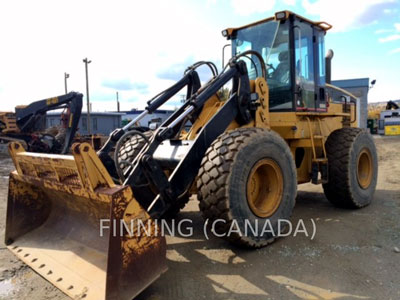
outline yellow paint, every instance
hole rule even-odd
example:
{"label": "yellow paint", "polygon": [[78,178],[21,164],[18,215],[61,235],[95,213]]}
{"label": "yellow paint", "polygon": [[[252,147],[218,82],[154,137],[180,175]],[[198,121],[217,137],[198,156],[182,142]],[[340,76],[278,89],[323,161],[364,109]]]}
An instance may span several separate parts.
{"label": "yellow paint", "polygon": [[19,133],[20,131],[17,125],[16,121],[16,117],[15,113],[11,112],[0,112],[0,120],[3,124],[4,122],[4,126],[1,131],[1,132],[6,134],[9,133]]}
{"label": "yellow paint", "polygon": [[385,128],[384,133],[385,131],[385,135],[400,135],[400,125],[386,125]]}
{"label": "yellow paint", "polygon": [[191,128],[187,135],[185,135],[185,139],[191,140],[195,139],[197,135],[206,124],[225,102],[224,101],[220,101],[217,95],[213,95],[210,99],[208,99],[204,105],[202,110],[199,116],[194,123]]}
{"label": "yellow paint", "polygon": [[50,98],[46,100],[46,105],[50,106],[49,105],[57,104],[58,102],[58,97],[52,97],[54,98]]}

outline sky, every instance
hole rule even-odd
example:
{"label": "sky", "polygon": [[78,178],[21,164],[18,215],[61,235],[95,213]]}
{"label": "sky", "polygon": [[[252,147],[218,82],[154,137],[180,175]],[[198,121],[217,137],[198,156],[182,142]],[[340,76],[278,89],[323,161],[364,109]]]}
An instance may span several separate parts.
{"label": "sky", "polygon": [[[271,16],[277,11],[288,9],[312,20],[326,21],[334,26],[326,35],[326,49],[333,49],[335,54],[332,63],[332,79],[343,79],[367,77],[371,80],[376,79],[376,83],[369,93],[369,101],[373,102],[400,99],[400,0],[365,0],[361,1],[329,0],[185,0],[151,1],[54,0],[0,1],[0,111],[14,111],[14,106],[64,94],[64,72],[69,73],[68,89],[86,94],[84,57],[92,61],[89,65],[89,93],[93,111],[116,110],[116,94],[118,90],[122,110],[143,109],[150,98],[180,79],[187,66],[199,60],[210,60],[221,68],[222,47],[229,42],[220,34],[223,29],[247,24]],[[199,72],[203,81],[209,79],[211,74],[205,68]],[[164,107],[173,108],[179,105],[179,95]],[[228,49],[225,56],[231,56]]]}

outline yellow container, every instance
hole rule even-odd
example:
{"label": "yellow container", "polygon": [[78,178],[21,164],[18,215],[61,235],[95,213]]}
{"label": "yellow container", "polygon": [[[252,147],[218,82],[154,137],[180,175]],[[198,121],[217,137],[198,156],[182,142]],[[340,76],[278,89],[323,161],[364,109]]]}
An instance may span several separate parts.
{"label": "yellow container", "polygon": [[400,125],[386,125],[385,128],[385,135],[400,135]]}

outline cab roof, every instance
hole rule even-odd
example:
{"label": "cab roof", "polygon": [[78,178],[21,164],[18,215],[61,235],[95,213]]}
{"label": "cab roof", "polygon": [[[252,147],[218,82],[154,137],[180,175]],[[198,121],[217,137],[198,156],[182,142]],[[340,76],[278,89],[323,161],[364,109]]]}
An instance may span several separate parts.
{"label": "cab roof", "polygon": [[274,16],[254,22],[243,26],[231,28],[228,28],[222,31],[223,36],[228,38],[226,39],[230,39],[232,35],[233,34],[238,30],[254,26],[265,22],[272,21],[285,20],[289,18],[291,16],[295,16],[300,19],[315,26],[317,26],[321,29],[325,31],[325,32],[332,28],[332,25],[331,25],[324,21],[315,22],[290,11],[286,10],[282,11],[276,12]]}

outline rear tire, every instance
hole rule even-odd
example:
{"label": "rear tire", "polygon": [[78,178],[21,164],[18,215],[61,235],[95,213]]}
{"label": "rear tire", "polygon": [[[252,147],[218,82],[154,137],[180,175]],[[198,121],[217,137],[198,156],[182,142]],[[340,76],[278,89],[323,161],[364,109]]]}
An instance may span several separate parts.
{"label": "rear tire", "polygon": [[366,130],[358,128],[341,128],[331,133],[326,142],[326,148],[328,159],[328,183],[323,184],[324,193],[329,201],[336,206],[347,208],[360,208],[370,204],[376,187],[378,167],[376,148],[372,137]]}
{"label": "rear tire", "polygon": [[[210,224],[214,224],[215,232],[234,244],[255,248],[265,246],[274,241],[275,237],[284,230],[285,226],[278,227],[278,219],[288,220],[294,207],[297,189],[297,179],[294,161],[288,145],[279,135],[272,131],[258,128],[241,128],[224,133],[216,139],[208,149],[202,161],[197,180],[199,205],[203,216]],[[241,233],[233,232],[228,235],[232,226],[239,227]],[[273,232],[265,232],[264,227],[268,223]],[[252,232],[249,225],[254,229],[258,222],[258,229]]]}

